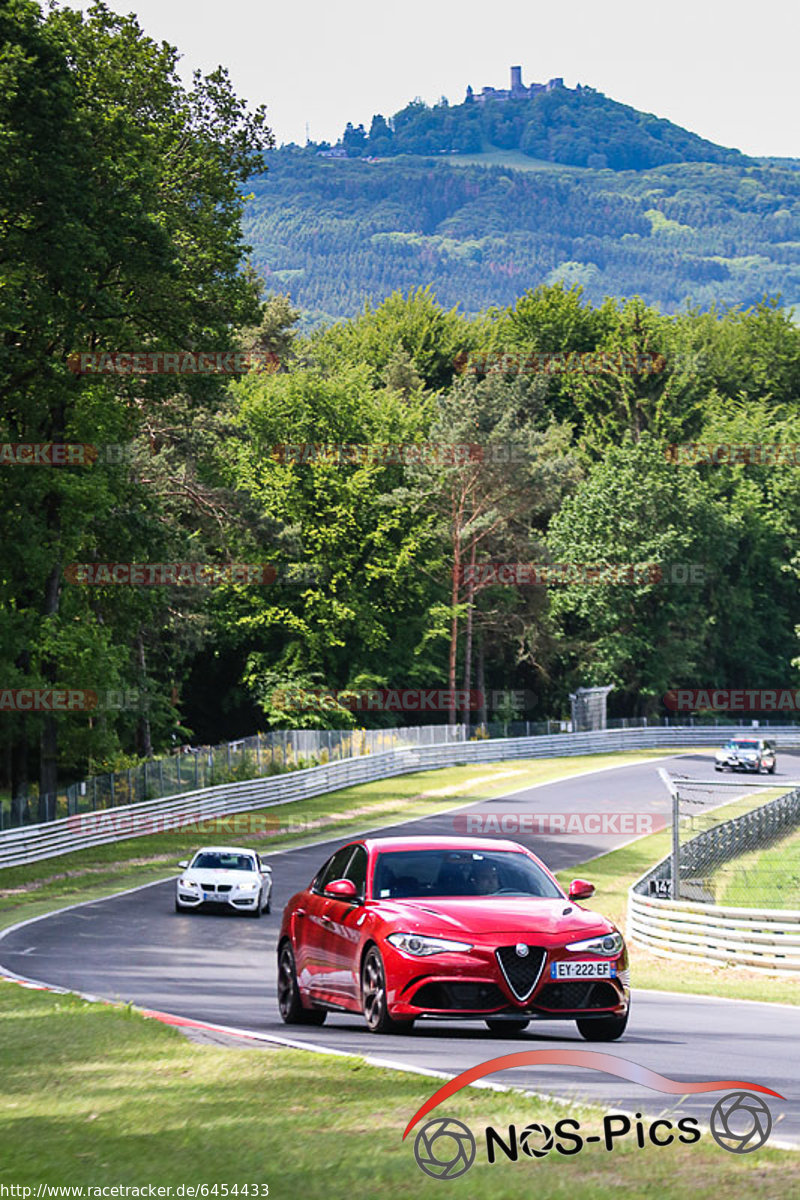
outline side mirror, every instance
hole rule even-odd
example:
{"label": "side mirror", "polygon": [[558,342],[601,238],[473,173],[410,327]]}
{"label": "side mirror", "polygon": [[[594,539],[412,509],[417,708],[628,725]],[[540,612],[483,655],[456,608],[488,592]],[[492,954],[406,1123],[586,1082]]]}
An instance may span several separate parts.
{"label": "side mirror", "polygon": [[324,889],[324,895],[333,898],[339,899],[345,901],[355,901],[358,897],[358,892],[355,884],[350,879],[340,879],[329,882]]}
{"label": "side mirror", "polygon": [[188,868],[189,864],[188,860],[180,860],[177,865],[181,868],[184,869]]}
{"label": "side mirror", "polygon": [[595,886],[586,880],[575,879],[570,883],[568,895],[570,900],[577,901],[590,898],[595,892]]}

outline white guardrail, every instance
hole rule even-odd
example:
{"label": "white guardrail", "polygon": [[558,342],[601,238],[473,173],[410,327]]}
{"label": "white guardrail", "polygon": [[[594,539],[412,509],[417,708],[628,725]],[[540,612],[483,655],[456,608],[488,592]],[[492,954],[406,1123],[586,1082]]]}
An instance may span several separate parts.
{"label": "white guardrail", "polygon": [[[172,797],[83,813],[45,823],[11,829],[0,833],[0,868],[26,864],[92,846],[180,828],[212,817],[225,816],[287,804],[358,784],[428,769],[525,758],[573,756],[631,749],[665,749],[719,745],[721,739],[752,733],[752,728],[699,726],[628,729],[484,740],[399,749],[384,753],[342,760],[281,775],[217,786]],[[769,727],[769,735],[781,747],[800,746],[800,727]]]}
{"label": "white guardrail", "polygon": [[[627,932],[629,939],[660,956],[744,966],[751,970],[784,973],[800,972],[800,910],[722,906],[696,899],[669,899],[650,894],[652,882],[672,879],[675,858],[671,854],[648,869],[628,890]],[[682,891],[684,870],[692,879],[702,875],[711,863],[732,860],[765,838],[773,840],[797,828],[799,789],[795,783],[785,794],[753,810],[700,833],[681,848],[679,869]],[[673,778],[670,785],[680,787],[681,778]]]}
{"label": "white guardrail", "polygon": [[800,910],[734,908],[695,902],[672,901],[636,894],[632,887],[629,892],[627,931],[629,939],[659,955],[686,960],[698,960],[740,965],[752,970],[792,973],[800,971]]}

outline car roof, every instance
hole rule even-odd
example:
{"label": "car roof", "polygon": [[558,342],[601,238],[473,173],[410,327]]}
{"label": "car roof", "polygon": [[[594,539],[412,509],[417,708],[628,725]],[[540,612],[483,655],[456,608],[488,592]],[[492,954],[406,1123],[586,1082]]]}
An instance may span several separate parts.
{"label": "car roof", "polygon": [[239,854],[245,854],[255,856],[257,852],[251,848],[230,846],[203,846],[194,852],[193,857],[200,853],[216,853]]}
{"label": "car roof", "polygon": [[375,851],[443,849],[483,851],[498,850],[527,852],[524,847],[513,841],[491,837],[450,837],[413,836],[409,837],[362,838],[367,849]]}

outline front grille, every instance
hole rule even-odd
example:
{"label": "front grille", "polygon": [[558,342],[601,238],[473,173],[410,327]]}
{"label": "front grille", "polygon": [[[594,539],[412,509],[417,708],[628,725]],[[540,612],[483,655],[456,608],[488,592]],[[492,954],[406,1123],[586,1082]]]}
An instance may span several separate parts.
{"label": "front grille", "polygon": [[216,885],[212,882],[201,882],[200,886],[204,892],[214,892],[216,889]]}
{"label": "front grille", "polygon": [[412,998],[411,1003],[418,1007],[429,1010],[492,1010],[507,1004],[506,998],[497,985],[480,983],[452,983],[430,982],[419,988]]}
{"label": "front grille", "polygon": [[607,982],[579,981],[562,982],[547,984],[537,998],[537,1004],[550,1009],[570,1011],[614,1007],[620,1003],[620,997],[613,985]]}
{"label": "front grille", "polygon": [[496,955],[504,976],[515,997],[521,1001],[529,998],[533,991],[541,973],[546,953],[544,948],[537,946],[528,946],[528,956],[518,956],[515,946],[505,946],[496,949]]}
{"label": "front grille", "polygon": [[217,891],[220,893],[227,893],[231,891],[232,885],[219,884],[217,887]]}

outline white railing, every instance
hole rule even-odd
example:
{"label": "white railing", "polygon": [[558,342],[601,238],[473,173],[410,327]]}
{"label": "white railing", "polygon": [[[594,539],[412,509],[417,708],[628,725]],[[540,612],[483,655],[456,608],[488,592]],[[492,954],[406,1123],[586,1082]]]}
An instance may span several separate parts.
{"label": "white railing", "polygon": [[696,902],[673,901],[637,894],[632,888],[629,893],[627,934],[631,940],[657,954],[675,958],[737,964],[751,969],[786,972],[800,972],[800,910],[732,908]]}
{"label": "white railing", "polygon": [[[681,899],[686,876],[690,879],[753,848],[764,845],[797,827],[800,792],[795,786],[791,791],[748,812],[707,829],[683,845],[670,856],[650,868],[629,888],[627,930],[630,939],[660,956],[735,964],[754,970],[800,972],[800,910],[720,906],[703,900]],[[651,882],[671,880],[676,869],[681,877],[677,900],[651,895]],[[680,788],[681,779],[671,781]]]}
{"label": "white railing", "polygon": [[[561,757],[636,749],[665,749],[717,745],[721,735],[716,727],[662,727],[614,730],[475,741],[398,749],[386,753],[342,760],[281,775],[203,789],[169,798],[83,813],[42,824],[25,826],[0,833],[0,868],[34,862],[92,846],[183,827],[213,817],[229,815],[281,805],[387,777],[456,765],[505,761],[520,758]],[[770,736],[781,746],[800,746],[800,727],[770,728]],[[753,732],[748,726],[740,730],[731,726],[724,729],[725,738]]]}

